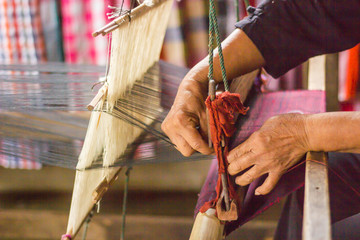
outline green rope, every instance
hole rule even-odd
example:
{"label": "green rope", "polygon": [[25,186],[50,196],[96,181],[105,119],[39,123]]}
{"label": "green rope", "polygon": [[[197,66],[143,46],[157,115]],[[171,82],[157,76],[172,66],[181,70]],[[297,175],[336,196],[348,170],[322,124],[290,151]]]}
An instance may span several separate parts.
{"label": "green rope", "polygon": [[250,6],[249,1],[250,0],[244,0],[245,5],[246,9]]}
{"label": "green rope", "polygon": [[224,85],[225,91],[229,91],[229,87],[226,75],[226,71],[225,66],[222,50],[220,37],[219,30],[217,22],[216,11],[214,4],[214,0],[209,0],[210,5],[209,10],[209,71],[208,76],[209,80],[213,80],[213,61],[214,39],[214,35],[215,37],[218,48],[218,50],[220,61],[220,66],[221,70],[222,78]]}
{"label": "green rope", "polygon": [[234,0],[234,4],[236,11],[236,18],[237,22],[240,21],[240,11],[239,4],[239,0]]}
{"label": "green rope", "polygon": [[94,214],[94,212],[95,206],[94,206],[90,213],[87,217],[86,219],[83,233],[82,240],[86,240],[86,238],[88,230],[89,224]]}

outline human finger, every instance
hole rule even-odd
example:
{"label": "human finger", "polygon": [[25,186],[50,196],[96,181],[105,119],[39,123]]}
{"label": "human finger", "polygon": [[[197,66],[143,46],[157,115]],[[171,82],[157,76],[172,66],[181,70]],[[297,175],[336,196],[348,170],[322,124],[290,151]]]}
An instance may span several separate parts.
{"label": "human finger", "polygon": [[265,195],[267,194],[274,188],[281,177],[281,175],[280,173],[276,173],[270,172],[269,174],[262,185],[255,190],[255,195]]}
{"label": "human finger", "polygon": [[191,147],[194,150],[206,155],[211,154],[213,150],[209,147],[208,143],[204,140],[200,133],[196,128],[189,126],[183,131],[182,131],[181,135],[184,139]]}
{"label": "human finger", "polygon": [[247,141],[244,142],[235,148],[230,151],[227,157],[228,162],[230,163],[241,158],[246,154],[250,152],[251,152],[251,148],[248,147]]}
{"label": "human finger", "polygon": [[253,157],[251,153],[246,153],[239,158],[229,163],[228,167],[227,171],[228,169],[229,174],[234,175],[254,165],[254,161]]}
{"label": "human finger", "polygon": [[194,150],[181,135],[175,134],[171,134],[173,135],[168,135],[168,136],[171,141],[175,146],[175,147],[183,156],[188,157],[192,155],[195,151]]}
{"label": "human finger", "polygon": [[253,167],[246,171],[235,179],[235,183],[241,186],[245,186],[249,184],[259,177],[263,175],[266,172],[264,172],[256,165],[253,166]]}

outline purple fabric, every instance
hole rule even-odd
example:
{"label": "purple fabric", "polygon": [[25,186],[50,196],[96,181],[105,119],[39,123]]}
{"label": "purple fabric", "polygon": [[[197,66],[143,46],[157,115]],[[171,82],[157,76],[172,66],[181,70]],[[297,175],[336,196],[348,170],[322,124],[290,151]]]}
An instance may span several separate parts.
{"label": "purple fabric", "polygon": [[[249,101],[245,102],[245,106],[250,106],[247,116],[241,116],[237,124],[237,132],[233,140],[230,148],[234,148],[245,140],[254,132],[259,129],[268,118],[277,115],[291,112],[314,113],[325,112],[325,95],[323,91],[283,91],[281,92],[275,92],[259,94],[251,98]],[[304,183],[304,164],[283,175],[278,184],[272,192],[264,196],[255,196],[254,191],[264,180],[264,176],[254,181],[248,188],[244,202],[244,206],[238,220],[227,225],[226,230],[227,234],[234,230],[239,226],[247,222],[278,202],[290,193],[302,187]],[[195,210],[195,216],[203,204],[213,198],[216,193],[215,188],[217,180],[217,167],[216,160],[213,160],[206,180],[201,190]]]}

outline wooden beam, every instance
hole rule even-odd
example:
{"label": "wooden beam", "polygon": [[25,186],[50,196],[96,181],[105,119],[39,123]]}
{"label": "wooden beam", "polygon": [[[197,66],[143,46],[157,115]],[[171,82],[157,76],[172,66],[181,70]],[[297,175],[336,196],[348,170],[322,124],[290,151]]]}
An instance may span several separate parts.
{"label": "wooden beam", "polygon": [[334,54],[330,54],[326,55],[325,68],[325,76],[326,82],[325,86],[326,94],[326,110],[327,112],[332,111],[338,111],[339,109],[338,91],[339,79],[338,74],[339,76],[338,63],[339,63],[338,58],[338,54],[336,53]]}
{"label": "wooden beam", "polygon": [[[303,240],[331,240],[331,231],[330,212],[327,167],[327,154],[322,152],[309,152],[306,157],[305,190],[304,208],[303,227]],[[333,56],[324,55],[313,58],[309,60],[308,71],[308,90],[326,90],[326,96],[329,93],[331,97],[337,99],[337,81],[338,77],[336,67],[337,69],[337,58]],[[336,91],[336,97],[334,95]]]}
{"label": "wooden beam", "polygon": [[303,240],[331,240],[330,210],[327,168],[327,153],[321,152],[308,152],[306,157],[307,165],[306,163],[305,184],[304,211],[303,224]]}
{"label": "wooden beam", "polygon": [[338,54],[329,54],[327,55],[323,55],[312,58],[309,60],[309,64],[305,66],[304,73],[308,73],[308,81],[307,88],[310,90],[322,90],[326,91],[326,111],[335,111],[339,110],[338,91]]}

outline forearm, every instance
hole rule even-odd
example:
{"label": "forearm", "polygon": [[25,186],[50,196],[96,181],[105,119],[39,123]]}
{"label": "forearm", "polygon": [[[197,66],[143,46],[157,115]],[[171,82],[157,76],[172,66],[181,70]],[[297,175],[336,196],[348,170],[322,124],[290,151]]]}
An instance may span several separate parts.
{"label": "forearm", "polygon": [[310,115],[307,116],[305,126],[308,142],[309,150],[316,151],[323,151],[327,152],[334,151],[347,152],[360,153],[360,112],[333,112],[329,113],[325,113]]}
{"label": "forearm", "polygon": [[[236,77],[254,70],[264,65],[265,62],[261,54],[246,34],[239,29],[237,29],[224,40],[222,44],[225,66],[228,80]],[[208,61],[208,57],[206,57],[190,70],[184,79],[180,86],[180,89],[184,88],[188,89],[194,86],[194,83],[198,83],[201,89],[202,93],[206,94],[208,82],[208,72],[209,66]],[[222,81],[219,56],[216,49],[214,52],[214,79],[217,83]]]}

